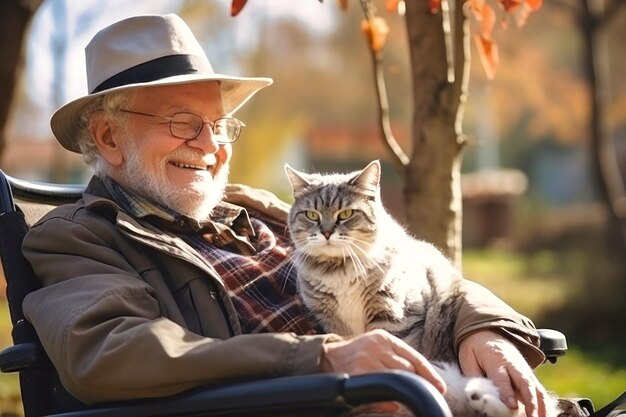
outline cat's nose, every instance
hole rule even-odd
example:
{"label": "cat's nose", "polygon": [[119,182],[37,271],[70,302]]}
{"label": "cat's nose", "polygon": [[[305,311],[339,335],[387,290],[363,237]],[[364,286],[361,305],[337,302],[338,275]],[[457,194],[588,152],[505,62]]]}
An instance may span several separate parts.
{"label": "cat's nose", "polygon": [[333,232],[331,231],[322,231],[322,233],[325,237],[328,241],[329,240],[331,235],[332,235]]}

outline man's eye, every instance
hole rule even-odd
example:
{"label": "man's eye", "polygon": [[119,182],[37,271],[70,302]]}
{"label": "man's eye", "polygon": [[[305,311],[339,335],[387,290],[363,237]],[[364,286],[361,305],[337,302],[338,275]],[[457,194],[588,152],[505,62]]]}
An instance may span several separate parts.
{"label": "man's eye", "polygon": [[227,121],[228,120],[222,119],[218,119],[213,126],[213,130],[214,134],[224,134],[228,131],[229,125]]}
{"label": "man's eye", "polygon": [[342,210],[342,211],[338,213],[338,219],[343,220],[345,220],[349,218],[353,215],[353,210],[351,209],[345,209],[347,210]]}
{"label": "man's eye", "polygon": [[306,212],[305,210],[305,214],[308,219],[314,221],[318,221],[320,217],[319,213],[315,211],[311,210],[307,210]]}

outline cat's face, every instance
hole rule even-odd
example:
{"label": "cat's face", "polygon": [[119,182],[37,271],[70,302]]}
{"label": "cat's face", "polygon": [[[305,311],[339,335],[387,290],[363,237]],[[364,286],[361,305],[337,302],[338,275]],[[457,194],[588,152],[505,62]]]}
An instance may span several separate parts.
{"label": "cat's face", "polygon": [[376,215],[378,207],[378,186],[380,167],[377,162],[371,164],[364,170],[356,173],[344,175],[335,174],[329,175],[309,175],[286,168],[294,193],[294,204],[290,212],[289,227],[291,237],[298,251],[309,256],[342,257],[358,256],[366,252],[376,239],[377,231]]}

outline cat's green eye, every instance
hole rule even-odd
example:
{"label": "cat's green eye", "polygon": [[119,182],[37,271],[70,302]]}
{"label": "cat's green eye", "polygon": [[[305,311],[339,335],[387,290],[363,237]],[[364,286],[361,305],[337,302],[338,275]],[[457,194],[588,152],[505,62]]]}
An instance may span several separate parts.
{"label": "cat's green eye", "polygon": [[311,210],[307,210],[306,212],[305,210],[305,214],[308,219],[314,221],[318,221],[320,217],[319,213],[316,211]]}
{"label": "cat's green eye", "polygon": [[345,220],[351,217],[353,213],[353,210],[351,209],[345,209],[347,210],[342,210],[342,211],[337,214],[339,220]]}

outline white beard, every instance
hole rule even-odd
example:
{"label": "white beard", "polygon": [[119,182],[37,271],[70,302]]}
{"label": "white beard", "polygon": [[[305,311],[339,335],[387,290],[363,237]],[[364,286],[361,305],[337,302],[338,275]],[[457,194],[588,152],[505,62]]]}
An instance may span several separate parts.
{"label": "white beard", "polygon": [[[228,165],[222,166],[216,177],[208,181],[201,180],[191,183],[186,188],[181,188],[172,184],[166,176],[166,160],[162,160],[162,165],[157,172],[149,172],[136,148],[134,141],[129,140],[123,169],[121,174],[125,184],[134,191],[160,204],[199,221],[208,219],[213,209],[223,198],[224,192],[228,179]],[[194,151],[180,149],[176,154],[183,155]]]}

